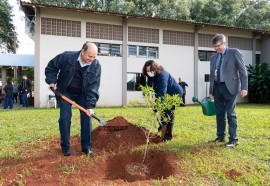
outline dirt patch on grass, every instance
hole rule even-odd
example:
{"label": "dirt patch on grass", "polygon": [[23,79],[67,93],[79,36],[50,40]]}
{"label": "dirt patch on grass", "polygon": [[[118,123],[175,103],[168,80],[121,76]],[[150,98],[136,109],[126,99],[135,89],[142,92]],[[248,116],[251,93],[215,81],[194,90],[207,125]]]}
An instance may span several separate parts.
{"label": "dirt patch on grass", "polygon": [[[129,123],[122,117],[118,117],[108,122],[109,126],[103,127],[98,127],[92,131],[92,136],[93,150],[95,153],[95,158],[86,157],[81,151],[80,140],[79,136],[70,137],[72,156],[68,157],[64,157],[61,152],[59,142],[59,138],[55,138],[49,141],[44,141],[33,148],[23,150],[23,151],[17,159],[0,159],[0,184],[7,185],[85,185],[93,184],[100,185],[105,185],[113,183],[120,184],[130,182],[145,184],[151,184],[152,180],[166,178],[171,175],[181,175],[180,171],[175,164],[178,158],[167,152],[158,151],[152,150],[147,153],[147,157],[144,164],[141,163],[143,158],[143,152],[133,151],[132,148],[145,144],[148,131],[135,125]],[[117,127],[117,123],[124,128],[120,130],[112,130],[113,125]],[[151,139],[158,139],[158,136],[151,134]]]}
{"label": "dirt patch on grass", "polygon": [[235,179],[235,178],[243,176],[241,175],[243,174],[234,169],[231,169],[231,170],[227,172],[227,176],[231,179]]}

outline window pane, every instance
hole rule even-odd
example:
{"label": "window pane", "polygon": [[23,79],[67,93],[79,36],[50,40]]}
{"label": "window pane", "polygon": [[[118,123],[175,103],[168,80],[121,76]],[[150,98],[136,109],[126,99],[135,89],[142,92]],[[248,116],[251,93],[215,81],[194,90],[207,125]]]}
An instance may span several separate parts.
{"label": "window pane", "polygon": [[130,91],[140,91],[140,85],[141,85],[145,86],[146,84],[146,77],[142,75],[144,74],[138,73],[128,73],[127,76],[127,90]]}
{"label": "window pane", "polygon": [[148,58],[153,59],[159,58],[158,57],[158,48],[156,47],[148,47]]}
{"label": "window pane", "polygon": [[111,55],[114,56],[121,56],[121,54],[120,45],[112,44],[111,47]]}
{"label": "window pane", "polygon": [[139,46],[139,57],[143,58],[147,58],[147,47],[143,46]]}
{"label": "window pane", "polygon": [[256,54],[256,63],[260,63],[260,57],[261,55],[260,54]]}
{"label": "window pane", "polygon": [[110,44],[100,44],[98,45],[99,53],[99,54],[104,55],[110,55]]}
{"label": "window pane", "polygon": [[211,56],[215,54],[217,52],[211,51],[207,51],[207,61],[210,61]]}
{"label": "window pane", "polygon": [[129,73],[127,75],[127,90],[130,91],[135,91],[136,76],[135,75],[137,74],[133,74]]}
{"label": "window pane", "polygon": [[129,45],[129,56],[133,56],[137,57],[137,46],[131,45]]}
{"label": "window pane", "polygon": [[207,55],[206,51],[200,51],[198,52],[199,56],[199,60],[202,61],[207,61]]}

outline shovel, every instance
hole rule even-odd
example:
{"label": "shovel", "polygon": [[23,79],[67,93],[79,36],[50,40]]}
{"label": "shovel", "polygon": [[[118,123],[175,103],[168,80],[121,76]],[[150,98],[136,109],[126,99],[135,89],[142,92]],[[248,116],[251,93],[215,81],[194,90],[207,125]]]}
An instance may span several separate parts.
{"label": "shovel", "polygon": [[92,117],[95,119],[99,122],[99,126],[104,126],[108,123],[106,122],[105,122],[97,116],[94,114],[93,114],[90,116],[89,111],[76,103],[65,96],[58,91],[56,90],[52,87],[50,87],[51,91],[53,91],[56,96],[61,98],[74,106],[84,112],[86,112],[84,113],[90,117]]}

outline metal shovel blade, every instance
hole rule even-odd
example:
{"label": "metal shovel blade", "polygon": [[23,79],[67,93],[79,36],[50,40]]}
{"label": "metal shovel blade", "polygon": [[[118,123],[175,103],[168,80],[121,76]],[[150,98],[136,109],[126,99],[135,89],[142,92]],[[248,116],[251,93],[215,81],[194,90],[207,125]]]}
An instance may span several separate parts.
{"label": "metal shovel blade", "polygon": [[100,121],[99,125],[97,126],[101,126],[101,127],[106,125],[107,123],[108,122]]}

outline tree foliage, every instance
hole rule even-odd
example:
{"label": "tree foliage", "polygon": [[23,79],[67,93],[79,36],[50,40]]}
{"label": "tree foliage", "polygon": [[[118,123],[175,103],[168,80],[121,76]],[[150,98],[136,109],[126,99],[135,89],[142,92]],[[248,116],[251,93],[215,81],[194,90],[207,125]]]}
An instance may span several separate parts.
{"label": "tree foliage", "polygon": [[0,18],[1,16],[0,23],[0,48],[2,52],[15,53],[17,46],[17,41],[15,45],[15,38],[17,35],[14,29],[15,28],[12,22],[12,7],[8,4],[7,0],[1,0],[0,3]]}
{"label": "tree foliage", "polygon": [[270,1],[268,0],[218,0],[212,1],[214,0],[32,0],[33,3],[38,3],[61,6],[64,6],[94,10],[99,11],[106,11],[137,15],[143,16],[169,19],[184,20],[199,22],[232,26],[236,26],[260,29],[270,29]]}
{"label": "tree foliage", "polygon": [[243,9],[243,10],[238,17],[238,19],[235,26],[248,27],[259,29],[270,29],[270,1],[268,0],[254,0],[247,3],[246,3]]}

